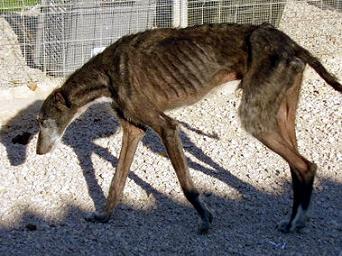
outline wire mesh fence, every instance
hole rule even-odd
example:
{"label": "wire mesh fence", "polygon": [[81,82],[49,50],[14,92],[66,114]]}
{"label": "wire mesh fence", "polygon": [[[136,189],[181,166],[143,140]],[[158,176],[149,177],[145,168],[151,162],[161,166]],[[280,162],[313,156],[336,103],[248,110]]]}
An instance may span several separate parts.
{"label": "wire mesh fence", "polygon": [[[79,67],[91,57],[99,52],[105,47],[124,35],[148,29],[163,27],[182,27],[206,23],[234,22],[259,24],[263,22],[269,22],[276,26],[286,30],[287,22],[310,24],[316,26],[322,22],[322,16],[311,14],[312,10],[318,10],[324,17],[325,21],[329,20],[337,26],[331,32],[323,28],[311,35],[306,34],[307,30],[305,27],[300,34],[293,34],[296,40],[305,42],[308,37],[331,37],[335,40],[341,41],[342,19],[342,0],[313,0],[309,1],[299,0],[186,0],[83,0],[0,0],[0,69],[6,69],[6,65],[11,66],[24,66],[40,71],[45,74],[56,76],[65,76]],[[326,48],[318,49],[323,54],[335,54]],[[292,9],[284,15],[286,8],[298,5]],[[15,73],[6,80],[11,79],[19,74]],[[0,78],[0,85],[4,83],[4,79]],[[8,60],[14,56],[14,60]]]}

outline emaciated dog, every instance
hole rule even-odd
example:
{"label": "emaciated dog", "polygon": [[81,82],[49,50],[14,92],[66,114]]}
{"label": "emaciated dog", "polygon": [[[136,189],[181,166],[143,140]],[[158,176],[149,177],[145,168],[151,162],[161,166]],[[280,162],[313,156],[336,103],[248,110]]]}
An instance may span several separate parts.
{"label": "emaciated dog", "polygon": [[50,151],[77,114],[91,103],[104,98],[110,100],[123,129],[122,146],[115,174],[112,180],[105,208],[102,212],[94,214],[87,220],[97,222],[107,222],[120,199],[138,143],[142,138],[147,127],[152,128],[160,137],[167,150],[168,155],[175,170],[185,196],[197,211],[201,219],[199,230],[202,234],[208,231],[213,216],[201,200],[189,173],[177,127],[177,122],[164,113],[167,110],[191,104],[199,100],[215,87],[232,80],[241,80],[240,87],[243,93],[239,113],[243,128],[287,161],[291,170],[294,197],[292,213],[289,221],[282,222],[279,227],[282,232],[290,232],[304,227],[306,212],[309,206],[316,169],[316,165],[305,158],[298,152],[295,128],[295,116],[304,69],[307,63],[330,85],[337,91],[342,92],[342,85],[323,66],[320,61],[282,32],[270,25],[208,24],[179,29],[166,28],[152,30],[125,36],[91,59],[68,78],[61,88],[55,90],[44,102],[38,117],[40,129],[37,145],[37,154],[44,154]]}

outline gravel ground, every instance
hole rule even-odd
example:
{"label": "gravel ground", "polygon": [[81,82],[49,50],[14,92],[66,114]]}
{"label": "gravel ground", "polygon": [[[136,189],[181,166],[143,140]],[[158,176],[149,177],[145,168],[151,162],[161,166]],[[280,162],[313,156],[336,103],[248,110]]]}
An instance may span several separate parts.
{"label": "gravel ground", "polygon": [[[150,130],[138,148],[121,204],[108,224],[93,224],[85,222],[83,217],[103,205],[117,161],[122,133],[108,106],[103,104],[93,106],[67,129],[62,141],[52,154],[41,156],[35,155],[35,145],[37,138],[37,128],[33,120],[42,102],[36,101],[2,126],[0,137],[0,255],[112,255],[338,255],[342,255],[342,208],[341,199],[342,175],[341,171],[342,149],[342,96],[331,89],[310,68],[306,70],[297,120],[297,127],[300,151],[319,165],[308,227],[299,234],[280,234],[274,226],[289,213],[291,202],[291,185],[288,167],[280,157],[272,153],[241,129],[237,115],[240,98],[220,90],[193,106],[171,112],[170,115],[188,124],[182,127],[182,139],[194,181],[203,194],[203,199],[212,210],[215,216],[212,228],[207,236],[197,235],[198,219],[195,212],[185,200],[164,149],[156,135]],[[315,49],[319,44],[338,54],[321,58],[330,71],[342,79],[341,24],[332,24],[329,18],[321,21],[330,37],[313,37],[304,44],[310,49]],[[286,8],[282,28],[295,36],[301,31],[312,31],[320,26],[309,26],[300,14],[304,9],[319,19],[323,14],[341,21],[341,13],[322,11],[311,5],[297,4]],[[289,23],[297,18],[304,23],[300,25]]]}

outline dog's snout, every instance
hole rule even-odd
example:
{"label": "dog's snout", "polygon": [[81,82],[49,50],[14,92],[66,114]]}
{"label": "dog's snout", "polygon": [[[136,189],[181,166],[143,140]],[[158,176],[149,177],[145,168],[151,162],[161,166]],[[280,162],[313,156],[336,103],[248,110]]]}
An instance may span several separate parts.
{"label": "dog's snout", "polygon": [[41,145],[37,144],[36,153],[36,154],[41,155],[43,155],[49,153],[51,150],[53,145]]}
{"label": "dog's snout", "polygon": [[43,155],[47,153],[48,152],[44,152],[40,147],[37,147],[36,152],[36,154],[41,155]]}
{"label": "dog's snout", "polygon": [[51,151],[52,148],[55,142],[50,139],[49,137],[42,135],[41,131],[38,136],[38,138],[36,148],[36,154],[41,155],[43,155]]}

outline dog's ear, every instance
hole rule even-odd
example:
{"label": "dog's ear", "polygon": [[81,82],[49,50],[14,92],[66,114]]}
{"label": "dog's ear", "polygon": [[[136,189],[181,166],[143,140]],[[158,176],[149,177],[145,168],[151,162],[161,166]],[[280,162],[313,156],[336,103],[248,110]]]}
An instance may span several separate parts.
{"label": "dog's ear", "polygon": [[59,91],[55,91],[54,94],[54,100],[57,104],[57,102],[62,103],[66,102],[65,101],[63,96],[61,92]]}
{"label": "dog's ear", "polygon": [[59,103],[69,108],[71,107],[71,105],[69,101],[64,95],[61,91],[57,90],[54,93],[54,101],[57,103]]}

